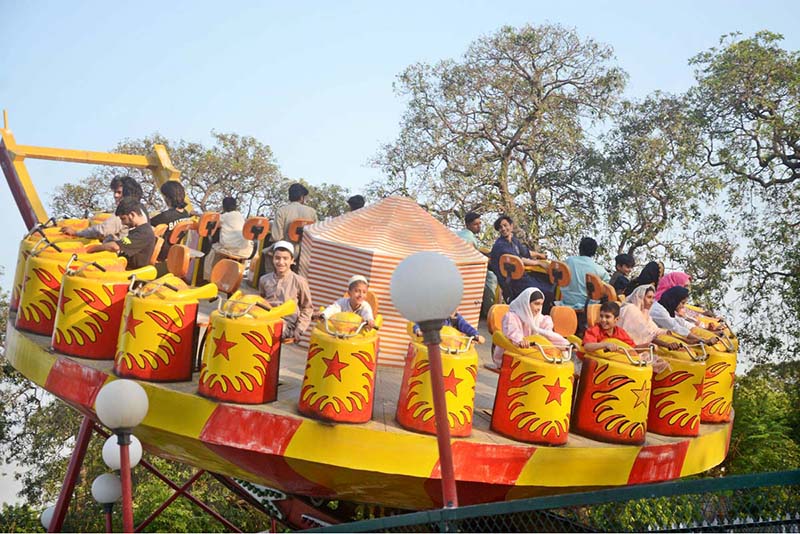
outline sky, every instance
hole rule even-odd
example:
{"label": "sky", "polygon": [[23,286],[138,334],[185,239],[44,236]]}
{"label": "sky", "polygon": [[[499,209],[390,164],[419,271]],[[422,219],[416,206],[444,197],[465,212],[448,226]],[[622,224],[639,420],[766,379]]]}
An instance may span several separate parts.
{"label": "sky", "polygon": [[[0,0],[0,108],[8,110],[10,126],[19,144],[106,151],[125,138],[140,138],[158,131],[169,138],[210,143],[212,130],[253,136],[271,147],[282,172],[288,177],[339,184],[356,194],[380,174],[367,163],[380,147],[396,138],[405,103],[392,89],[396,76],[412,63],[457,59],[474,40],[505,25],[556,23],[576,30],[579,35],[613,46],[617,64],[630,74],[625,96],[638,99],[656,90],[676,93],[685,91],[695,79],[687,59],[717,44],[721,35],[737,31],[749,36],[763,28],[785,35],[784,48],[800,49],[794,1],[590,1],[582,2],[498,1],[308,2],[298,1],[160,2],[142,1],[122,3]],[[0,185],[0,222],[8,239],[0,240],[0,263],[6,270],[0,284],[8,290],[13,276],[17,245],[25,230],[7,187]],[[26,165],[46,205],[56,185],[85,176],[92,168],[76,164],[30,161]],[[0,503],[9,499],[10,485],[0,478]]]}

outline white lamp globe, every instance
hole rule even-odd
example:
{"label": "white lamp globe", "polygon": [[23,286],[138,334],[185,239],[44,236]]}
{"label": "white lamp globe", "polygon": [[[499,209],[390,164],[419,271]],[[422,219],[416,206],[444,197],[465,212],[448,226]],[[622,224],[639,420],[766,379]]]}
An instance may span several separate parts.
{"label": "white lamp globe", "polygon": [[[111,470],[121,470],[120,459],[120,448],[118,444],[118,440],[116,435],[111,435],[105,442],[102,449],[102,459]],[[142,446],[140,441],[134,435],[130,436],[131,441],[129,449],[130,468],[134,468],[140,461],[142,457]]]}
{"label": "white lamp globe", "polygon": [[105,504],[113,503],[119,500],[122,495],[122,487],[120,478],[116,474],[107,473],[99,476],[92,482],[91,491],[93,497],[98,503]]}
{"label": "white lamp globe", "polygon": [[442,254],[434,252],[420,252],[407,257],[396,267],[391,280],[391,296],[393,304],[402,315],[409,320],[415,322],[446,319],[458,307],[463,295],[463,283],[461,275],[454,262]]}
{"label": "white lamp globe", "polygon": [[101,389],[96,399],[95,407],[98,417],[103,424],[112,430],[123,429],[131,429],[137,426],[146,416],[149,406],[147,395],[143,388],[136,381],[122,379],[108,383]]}
{"label": "white lamp globe", "polygon": [[44,510],[41,514],[40,521],[45,530],[49,530],[49,527],[54,515],[55,509],[55,505],[52,505]]}

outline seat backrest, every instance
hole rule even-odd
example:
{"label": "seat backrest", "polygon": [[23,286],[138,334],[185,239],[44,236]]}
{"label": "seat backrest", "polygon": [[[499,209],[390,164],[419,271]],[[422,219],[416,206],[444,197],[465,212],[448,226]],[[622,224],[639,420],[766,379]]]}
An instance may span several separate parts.
{"label": "seat backrest", "polygon": [[168,271],[179,278],[184,278],[188,272],[191,258],[189,247],[181,244],[175,244],[170,247],[166,261]]}
{"label": "seat backrest", "polygon": [[219,229],[220,214],[217,212],[204,212],[200,218],[197,228],[198,234],[202,237],[207,237],[214,234]]}
{"label": "seat backrest", "polygon": [[601,300],[605,295],[606,291],[604,287],[604,283],[600,277],[593,273],[587,273],[585,279],[586,284],[587,298],[591,300]]}
{"label": "seat backrest", "polygon": [[512,279],[513,280],[518,280],[522,278],[524,274],[524,265],[520,257],[512,254],[504,254],[500,257],[499,264],[500,272],[503,277]]}
{"label": "seat backrest", "polygon": [[155,265],[158,261],[158,257],[162,248],[164,241],[163,237],[156,237],[156,240],[153,252],[150,259],[150,265]]}
{"label": "seat backrest", "polygon": [[288,236],[289,240],[293,243],[300,243],[302,236],[302,228],[307,225],[313,224],[315,221],[308,219],[296,219],[290,223],[288,230]]}
{"label": "seat backrest", "polygon": [[270,223],[268,218],[261,216],[253,216],[246,220],[242,230],[243,237],[248,240],[261,240],[268,234],[270,227]]}
{"label": "seat backrest", "polygon": [[211,273],[210,282],[215,283],[219,290],[229,295],[237,291],[241,284],[244,272],[244,264],[227,258],[223,258],[214,265]]}
{"label": "seat backrest", "polygon": [[169,242],[171,246],[182,241],[186,235],[189,230],[197,228],[197,224],[194,220],[190,219],[185,219],[176,223],[171,232],[169,238]]}
{"label": "seat backrest", "polygon": [[597,303],[589,304],[586,308],[586,314],[587,326],[591,327],[598,323],[600,312],[601,304]]}
{"label": "seat backrest", "polygon": [[550,281],[554,286],[563,287],[569,285],[571,278],[571,272],[567,264],[553,259],[548,266],[548,276]]}
{"label": "seat backrest", "polygon": [[163,236],[169,226],[166,224],[158,224],[160,225],[156,225],[153,229],[154,233],[157,237],[163,237]]}
{"label": "seat backrest", "polygon": [[491,306],[487,314],[487,327],[490,334],[492,334],[496,331],[502,331],[502,320],[510,308],[507,304],[496,304]]}
{"label": "seat backrest", "polygon": [[617,302],[618,300],[616,291],[613,286],[609,284],[604,282],[603,284],[604,290],[604,300],[611,302]]}
{"label": "seat backrest", "polygon": [[577,330],[578,324],[576,311],[569,306],[553,306],[550,311],[550,315],[553,321],[554,327],[554,331],[565,337],[567,336],[574,335]]}

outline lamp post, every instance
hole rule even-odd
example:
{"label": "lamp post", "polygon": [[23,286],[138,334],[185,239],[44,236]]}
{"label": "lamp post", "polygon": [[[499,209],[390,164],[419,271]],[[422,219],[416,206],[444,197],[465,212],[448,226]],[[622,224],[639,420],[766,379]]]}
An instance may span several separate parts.
{"label": "lamp post", "polygon": [[423,342],[427,345],[431,376],[431,381],[442,481],[443,504],[447,508],[457,507],[458,503],[452,456],[448,415],[445,397],[442,362],[440,350],[441,336],[440,331],[444,321],[456,309],[462,298],[463,292],[462,277],[455,264],[443,255],[433,252],[420,252],[406,258],[396,267],[391,280],[391,296],[393,304],[402,315],[412,322],[418,323],[423,335]]}
{"label": "lamp post", "polygon": [[[119,471],[121,467],[120,461],[121,453],[117,438],[114,434],[105,441],[102,450],[102,458],[106,465],[113,471]],[[141,460],[143,452],[141,443],[136,436],[131,435],[129,448],[130,466],[131,469],[135,468]]]}
{"label": "lamp post", "polygon": [[120,455],[120,470],[123,518],[123,532],[133,532],[133,517],[130,454],[131,432],[146,416],[149,406],[147,395],[143,388],[136,382],[122,379],[111,382],[103,387],[98,394],[95,405],[97,415],[101,422],[116,434]]}
{"label": "lamp post", "polygon": [[50,524],[52,520],[55,510],[55,504],[47,508],[41,513],[40,517],[40,521],[46,532],[49,531]]}
{"label": "lamp post", "polygon": [[91,488],[91,492],[94,499],[103,506],[104,511],[106,532],[109,533],[113,532],[112,515],[113,503],[119,500],[122,494],[122,486],[120,478],[116,475],[109,473],[98,476],[93,482]]}

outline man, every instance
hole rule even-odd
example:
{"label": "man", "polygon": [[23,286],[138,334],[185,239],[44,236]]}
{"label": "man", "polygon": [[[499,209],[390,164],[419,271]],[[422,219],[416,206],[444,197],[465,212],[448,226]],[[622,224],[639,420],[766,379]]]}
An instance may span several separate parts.
{"label": "man", "polygon": [[115,214],[128,231],[126,236],[118,240],[110,240],[98,245],[93,245],[87,248],[87,252],[112,251],[127,259],[127,265],[126,270],[134,270],[150,264],[156,241],[156,237],[146,215],[145,211],[138,198],[132,197],[122,197],[117,206]]}
{"label": "man", "polygon": [[363,208],[365,204],[365,198],[361,195],[354,195],[347,199],[347,203],[349,207],[350,211],[354,211],[358,209]]}
{"label": "man", "polygon": [[282,240],[289,241],[288,229],[292,222],[298,219],[307,219],[317,222],[317,215],[314,209],[305,205],[306,200],[309,193],[308,189],[300,183],[294,183],[289,188],[289,204],[281,207],[276,210],[273,223],[271,230],[271,234],[273,241],[278,241]]}
{"label": "man", "polygon": [[[477,237],[481,230],[481,223],[480,214],[470,210],[464,217],[465,228],[456,233],[458,236],[479,250],[481,245]],[[497,284],[497,277],[491,270],[487,269],[481,311],[482,316],[487,316],[489,308],[494,304],[495,295]]]}
{"label": "man", "polygon": [[[128,230],[117,215],[112,215],[102,222],[83,230],[77,231],[71,227],[66,227],[62,228],[61,232],[67,235],[104,241],[116,241],[124,238],[127,234]],[[141,187],[131,176],[119,176],[112,179],[109,186],[113,193],[115,205],[119,203],[123,197],[128,197],[140,200],[144,194]]]}
{"label": "man", "polygon": [[301,276],[291,271],[291,267],[294,262],[294,248],[291,242],[282,240],[275,243],[272,248],[273,254],[272,260],[274,271],[266,274],[261,277],[258,284],[259,293],[268,301],[271,306],[277,306],[289,300],[296,300],[298,307],[297,311],[291,316],[284,318],[284,325],[282,339],[286,341],[298,342],[310,323],[313,313],[313,309],[309,287],[307,281]]}
{"label": "man", "polygon": [[579,244],[579,256],[569,256],[566,261],[571,273],[571,280],[569,284],[562,288],[562,301],[564,305],[576,309],[583,309],[585,305],[587,296],[586,281],[585,282],[586,274],[591,273],[598,275],[604,282],[608,282],[609,276],[605,269],[598,265],[592,258],[596,253],[598,246],[597,242],[591,237],[583,237]]}

